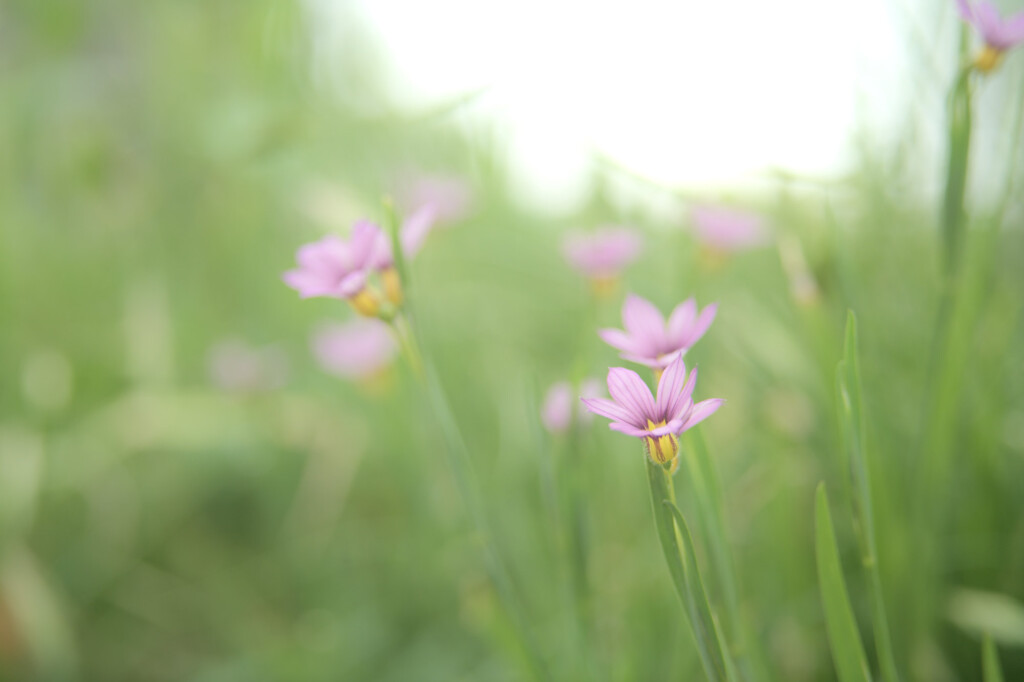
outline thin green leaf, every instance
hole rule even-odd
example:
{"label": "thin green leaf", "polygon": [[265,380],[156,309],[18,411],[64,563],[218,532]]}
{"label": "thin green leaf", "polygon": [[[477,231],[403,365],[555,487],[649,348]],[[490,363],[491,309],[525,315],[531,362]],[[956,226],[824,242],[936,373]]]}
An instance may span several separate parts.
{"label": "thin green leaf", "polygon": [[684,608],[696,646],[701,665],[709,682],[723,679],[724,672],[716,665],[709,646],[711,635],[704,624],[695,598],[688,585],[685,568],[681,555],[673,518],[665,503],[673,501],[674,496],[669,475],[663,468],[645,457],[652,498],[652,503],[656,528],[668,568],[678,595]]}
{"label": "thin green leaf", "polygon": [[984,682],[1003,682],[1003,677],[996,647],[991,637],[986,635],[983,641],[982,651],[983,677]]}
{"label": "thin green leaf", "polygon": [[738,676],[735,665],[731,658],[726,640],[710,605],[696,561],[696,552],[690,531],[683,515],[675,504],[667,500],[663,503],[673,515],[676,526],[683,545],[681,554],[688,587],[706,627],[710,626],[718,656],[722,663],[726,679],[730,682],[737,682]]}
{"label": "thin green leaf", "polygon": [[844,356],[837,369],[837,392],[844,467],[848,472],[862,564],[867,575],[871,601],[874,636],[882,678],[887,682],[898,682],[899,678],[890,633],[879,569],[872,498],[870,470],[865,449],[865,426],[859,365],[857,323],[853,311],[848,311],[844,348]]}
{"label": "thin green leaf", "polygon": [[837,673],[841,682],[870,682],[871,678],[862,642],[851,607],[840,561],[824,483],[820,483],[817,490],[815,510],[816,528],[816,550],[819,581],[829,641]]}

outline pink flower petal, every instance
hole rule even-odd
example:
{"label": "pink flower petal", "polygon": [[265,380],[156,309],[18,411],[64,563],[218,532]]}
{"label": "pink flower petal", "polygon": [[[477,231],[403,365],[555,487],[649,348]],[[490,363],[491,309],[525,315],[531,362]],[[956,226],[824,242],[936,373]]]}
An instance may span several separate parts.
{"label": "pink flower petal", "polygon": [[701,422],[718,410],[725,401],[721,399],[710,399],[695,404],[689,412],[686,417],[682,430],[688,430]]}
{"label": "pink flower petal", "polygon": [[613,422],[609,424],[609,428],[631,436],[639,437],[643,437],[647,435],[647,430],[638,428],[626,423],[620,422]]}
{"label": "pink flower petal", "polygon": [[635,423],[639,426],[644,426],[646,422],[638,422],[630,411],[626,408],[610,400],[599,398],[582,398],[581,400],[590,412],[616,421],[620,421],[628,423]]}
{"label": "pink flower petal", "polygon": [[434,204],[425,204],[407,217],[402,226],[400,233],[400,239],[405,258],[411,258],[417,254],[437,220],[438,212]]}
{"label": "pink flower petal", "polygon": [[601,338],[612,347],[625,352],[643,354],[643,348],[628,334],[620,330],[614,329],[602,329],[597,332]]}
{"label": "pink flower petal", "polygon": [[677,344],[681,346],[687,337],[687,333],[692,326],[697,316],[698,310],[695,299],[691,297],[679,305],[672,311],[667,324],[667,338],[673,345]]}
{"label": "pink flower petal", "polygon": [[630,422],[639,425],[645,424],[647,420],[655,416],[655,403],[649,389],[640,377],[635,372],[622,368],[611,368],[608,373],[607,382],[611,396],[620,405],[628,410],[631,417]]}
{"label": "pink flower petal", "polygon": [[541,411],[542,422],[551,433],[563,433],[570,427],[572,415],[572,389],[569,383],[564,381],[554,384],[547,393]]}
{"label": "pink flower petal", "polygon": [[676,416],[669,411],[682,390],[686,379],[686,368],[682,356],[677,356],[675,360],[669,365],[660,378],[657,388],[656,409],[658,413],[664,417]]}
{"label": "pink flower petal", "polygon": [[665,334],[665,322],[659,310],[649,301],[633,294],[629,294],[626,298],[622,311],[623,322],[626,329],[633,337],[645,345],[658,346]]}
{"label": "pink flower petal", "polygon": [[684,344],[686,348],[692,347],[696,342],[702,338],[714,320],[717,313],[717,302],[707,306],[702,310],[687,337]]}

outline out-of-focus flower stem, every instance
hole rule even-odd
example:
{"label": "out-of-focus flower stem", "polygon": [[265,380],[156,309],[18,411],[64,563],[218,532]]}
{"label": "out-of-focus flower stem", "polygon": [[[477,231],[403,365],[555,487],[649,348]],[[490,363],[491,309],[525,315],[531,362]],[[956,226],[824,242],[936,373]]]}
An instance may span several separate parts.
{"label": "out-of-focus flower stem", "polygon": [[551,682],[552,678],[542,657],[540,647],[528,625],[503,556],[499,549],[472,465],[472,459],[438,376],[427,356],[423,355],[416,331],[409,275],[398,238],[398,221],[390,200],[385,199],[384,208],[388,226],[392,236],[396,270],[405,289],[405,297],[401,310],[391,321],[409,365],[442,433],[446,445],[445,450],[459,492],[471,521],[475,536],[483,551],[485,568],[518,641],[532,678],[540,682]]}
{"label": "out-of-focus flower stem", "polygon": [[398,340],[404,356],[417,379],[421,384],[425,379],[423,360],[419,346],[408,319],[405,315],[398,315],[391,322],[391,326]]}
{"label": "out-of-focus flower stem", "polygon": [[954,288],[962,257],[963,232],[965,228],[964,199],[968,174],[968,167],[972,121],[972,116],[970,68],[964,68],[960,72],[952,90],[950,100],[950,114],[946,178],[941,217],[941,230],[944,243],[944,270],[946,291]]}

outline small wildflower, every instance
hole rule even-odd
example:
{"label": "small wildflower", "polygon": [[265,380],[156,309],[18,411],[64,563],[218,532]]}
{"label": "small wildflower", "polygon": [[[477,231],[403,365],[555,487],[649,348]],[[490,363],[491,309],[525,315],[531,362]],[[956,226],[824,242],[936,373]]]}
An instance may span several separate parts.
{"label": "small wildflower", "polygon": [[[587,411],[575,412],[573,408],[573,397],[574,393],[572,385],[566,381],[560,381],[551,386],[546,395],[541,411],[542,422],[549,432],[559,434],[568,431],[572,423],[574,416],[580,423],[589,423],[592,419],[592,415]],[[580,386],[580,396],[587,398],[595,398],[601,395],[600,383],[595,379],[587,379]]]}
{"label": "small wildflower", "polygon": [[213,384],[222,391],[241,393],[256,393],[281,388],[287,382],[288,368],[288,361],[283,351],[277,347],[257,348],[238,340],[226,340],[212,347],[208,356],[208,373]]}
{"label": "small wildflower", "polygon": [[438,224],[443,225],[460,220],[468,214],[472,203],[472,193],[466,182],[459,177],[439,175],[418,175],[408,177],[400,182],[396,194],[400,207],[406,212],[411,214],[422,209],[429,208]]}
{"label": "small wildflower", "polygon": [[369,317],[377,315],[380,309],[380,302],[377,296],[366,284],[382,232],[376,225],[366,220],[355,223],[350,239],[346,241],[334,235],[327,236],[319,241],[300,247],[295,258],[300,268],[283,273],[285,284],[298,291],[301,298],[328,297],[347,299],[359,313]]}
{"label": "small wildflower", "polygon": [[697,206],[692,209],[691,213],[695,235],[703,245],[718,252],[732,252],[761,246],[769,242],[769,235],[761,217],[755,214],[720,207],[706,206]]}
{"label": "small wildflower", "polygon": [[1019,12],[1004,19],[993,4],[984,0],[973,2],[969,0],[957,0],[957,8],[962,19],[973,26],[985,42],[985,46],[976,58],[974,65],[980,72],[987,73],[998,67],[1005,52],[1024,42],[1024,12]]}
{"label": "small wildflower", "polygon": [[[402,304],[404,297],[400,275],[395,267],[390,236],[380,232],[375,243],[371,260],[371,267],[380,273],[385,295],[390,302],[397,306]],[[409,215],[403,223],[399,232],[399,239],[404,257],[411,260],[419,251],[436,221],[436,211],[430,206],[424,206]]]}
{"label": "small wildflower", "polygon": [[356,319],[346,323],[325,326],[316,332],[312,340],[312,351],[319,364],[327,371],[342,378],[360,380],[368,379],[386,370],[392,363],[398,351],[397,344],[385,323],[376,320],[364,319]]}
{"label": "small wildflower", "polygon": [[685,364],[681,356],[676,356],[659,379],[656,399],[639,375],[629,369],[611,368],[606,379],[612,400],[597,398],[582,398],[583,402],[591,412],[611,419],[610,429],[643,439],[647,455],[656,463],[668,468],[675,468],[678,451],[678,436],[716,412],[724,401],[720,399],[710,399],[695,404],[692,398],[697,378],[696,367],[687,376]]}
{"label": "small wildflower", "polygon": [[615,288],[622,270],[636,260],[642,251],[643,243],[640,235],[630,229],[607,227],[589,233],[579,232],[570,234],[564,239],[563,252],[568,263],[577,270],[588,277],[596,293],[603,295],[611,293]]}
{"label": "small wildflower", "polygon": [[605,342],[621,351],[620,358],[648,366],[657,371],[663,370],[695,344],[705,333],[713,321],[717,311],[717,304],[711,304],[699,311],[695,299],[691,298],[675,307],[667,321],[653,304],[638,296],[631,294],[626,297],[621,314],[626,331],[614,329],[602,329],[598,333]]}

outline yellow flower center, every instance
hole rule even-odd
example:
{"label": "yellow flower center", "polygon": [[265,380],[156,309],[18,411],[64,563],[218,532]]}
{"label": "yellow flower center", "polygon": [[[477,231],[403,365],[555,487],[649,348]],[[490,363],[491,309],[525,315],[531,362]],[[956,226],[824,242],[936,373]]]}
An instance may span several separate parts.
{"label": "yellow flower center", "polygon": [[[671,463],[675,469],[675,460],[678,453],[678,438],[672,433],[657,437],[644,437],[645,446],[649,455],[653,461],[664,466]],[[651,430],[667,425],[664,420],[656,424],[652,420],[647,420],[647,428]]]}
{"label": "yellow flower center", "polygon": [[997,68],[1001,61],[1003,56],[1003,51],[987,44],[978,55],[975,60],[974,64],[976,69],[983,73],[988,73]]}
{"label": "yellow flower center", "polygon": [[618,289],[619,278],[613,275],[609,276],[603,276],[591,277],[589,280],[591,290],[595,297],[602,300],[610,298]]}
{"label": "yellow flower center", "polygon": [[348,299],[353,308],[360,314],[367,317],[376,317],[380,311],[380,301],[377,295],[372,292],[368,288],[364,288],[353,296]]}
{"label": "yellow flower center", "polygon": [[404,298],[401,279],[397,270],[393,267],[389,267],[381,273],[381,279],[386,297],[396,306],[401,306]]}

